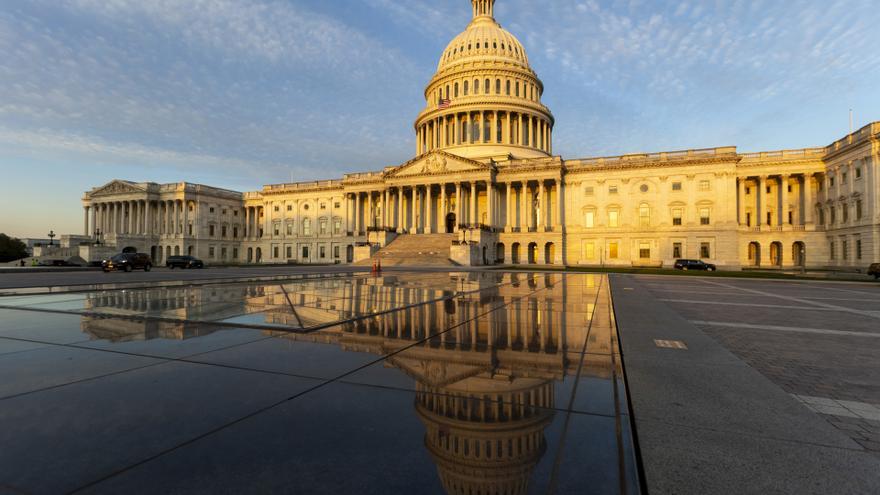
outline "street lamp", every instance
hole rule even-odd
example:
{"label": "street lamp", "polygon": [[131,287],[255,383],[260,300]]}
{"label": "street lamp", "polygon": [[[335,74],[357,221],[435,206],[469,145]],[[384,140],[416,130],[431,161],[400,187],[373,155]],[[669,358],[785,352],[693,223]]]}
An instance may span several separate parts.
{"label": "street lamp", "polygon": [[50,242],[49,245],[50,247],[54,245],[53,243],[54,241],[54,237],[56,237],[56,235],[53,230],[49,230],[51,231],[46,235],[50,238]]}

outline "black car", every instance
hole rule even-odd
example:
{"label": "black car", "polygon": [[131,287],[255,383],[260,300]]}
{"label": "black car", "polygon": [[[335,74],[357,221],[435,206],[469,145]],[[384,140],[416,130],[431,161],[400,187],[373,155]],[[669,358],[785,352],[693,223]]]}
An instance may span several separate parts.
{"label": "black car", "polygon": [[113,256],[109,259],[102,261],[101,265],[104,272],[116,270],[121,270],[126,272],[130,272],[134,269],[142,269],[148,273],[152,268],[152,260],[149,255],[141,253],[124,253]]}
{"label": "black car", "polygon": [[713,272],[717,270],[716,266],[713,264],[706,263],[700,260],[679,259],[675,261],[674,268],[677,270],[682,270],[686,271],[690,270],[707,271]]}
{"label": "black car", "polygon": [[868,275],[873,275],[875,279],[876,280],[880,279],[880,263],[875,263],[870,265],[867,272]]}
{"label": "black car", "polygon": [[170,256],[166,262],[166,267],[171,269],[178,268],[204,268],[203,261],[192,256]]}

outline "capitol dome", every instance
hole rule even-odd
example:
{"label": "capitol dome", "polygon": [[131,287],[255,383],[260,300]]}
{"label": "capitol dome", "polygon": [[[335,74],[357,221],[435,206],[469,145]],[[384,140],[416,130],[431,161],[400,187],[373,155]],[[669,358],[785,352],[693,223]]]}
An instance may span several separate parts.
{"label": "capitol dome", "polygon": [[439,149],[467,158],[478,160],[503,160],[513,158],[538,158],[551,156],[554,118],[549,109],[540,102],[544,87],[537,75],[530,67],[525,48],[515,36],[501,27],[494,17],[494,0],[471,0],[473,8],[473,19],[464,31],[451,41],[441,55],[436,73],[425,89],[426,106],[416,120],[417,154],[421,155]]}

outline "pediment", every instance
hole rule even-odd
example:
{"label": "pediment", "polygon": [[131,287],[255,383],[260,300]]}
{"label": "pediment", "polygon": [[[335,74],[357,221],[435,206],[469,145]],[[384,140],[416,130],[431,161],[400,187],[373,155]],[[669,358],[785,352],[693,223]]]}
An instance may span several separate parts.
{"label": "pediment", "polygon": [[445,387],[485,372],[491,372],[493,368],[491,364],[479,365],[457,363],[438,360],[398,357],[392,357],[387,359],[391,364],[419,382],[434,387]]}
{"label": "pediment", "polygon": [[486,172],[493,170],[494,166],[441,151],[433,151],[415,158],[397,167],[388,173],[388,178],[394,178],[462,173],[479,171]]}
{"label": "pediment", "polygon": [[133,183],[121,180],[114,180],[107,184],[93,190],[89,194],[90,197],[132,193],[142,193],[146,191],[142,188],[137,186]]}

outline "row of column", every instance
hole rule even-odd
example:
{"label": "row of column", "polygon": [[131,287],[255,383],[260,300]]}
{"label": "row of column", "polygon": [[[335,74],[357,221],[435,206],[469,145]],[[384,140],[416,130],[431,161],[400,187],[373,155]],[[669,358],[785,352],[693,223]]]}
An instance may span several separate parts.
{"label": "row of column", "polygon": [[[768,223],[767,212],[771,211],[767,189],[769,183],[776,183],[778,190],[776,212],[777,212],[775,226],[781,226],[787,224],[791,208],[788,188],[792,175],[785,174],[776,176],[742,177],[738,179],[738,209],[739,225],[744,226],[759,227],[773,224],[772,220]],[[801,212],[798,218],[794,223],[798,225],[814,224],[813,214],[814,207],[813,174],[797,174],[799,189],[799,208]],[[750,223],[747,212],[746,187],[755,187],[752,221]]]}
{"label": "row of column", "polygon": [[163,200],[159,201],[139,200],[126,201],[102,202],[84,206],[84,225],[83,234],[89,236],[97,235],[98,231],[102,234],[127,235],[191,235],[185,230],[189,222],[189,209],[185,200]]}
{"label": "row of column", "polygon": [[478,111],[439,116],[420,125],[417,131],[417,155],[436,149],[460,145],[488,143],[492,144],[519,145],[540,149],[548,154],[552,154],[552,127],[549,121],[537,116],[522,113],[491,111]]}
{"label": "row of column", "polygon": [[[493,229],[503,227],[506,232],[532,230],[561,230],[562,225],[563,197],[560,179],[554,179],[549,186],[543,181],[507,181],[502,188],[488,181],[474,181],[440,184],[403,186],[377,191],[367,191],[348,194],[346,200],[346,216],[347,230],[355,235],[363,235],[370,229],[393,229],[400,233],[458,232],[460,225],[472,228],[487,227]],[[550,200],[550,190],[554,191],[556,205],[552,208]],[[479,198],[481,192],[485,192],[484,206],[481,210]],[[448,217],[451,212],[455,217]]]}
{"label": "row of column", "polygon": [[[263,237],[264,233],[270,231],[270,225],[269,227],[270,218],[265,213],[266,209],[262,206],[250,206],[245,208],[245,231],[244,235],[246,240],[255,240]],[[261,217],[264,221],[261,223]]]}

